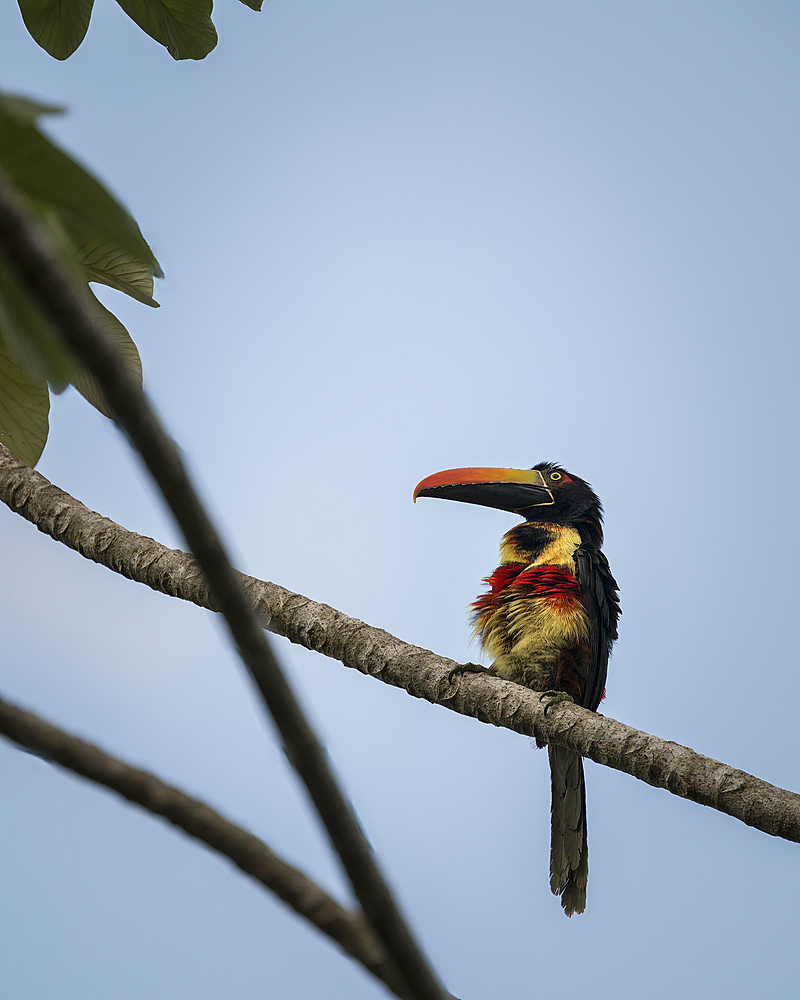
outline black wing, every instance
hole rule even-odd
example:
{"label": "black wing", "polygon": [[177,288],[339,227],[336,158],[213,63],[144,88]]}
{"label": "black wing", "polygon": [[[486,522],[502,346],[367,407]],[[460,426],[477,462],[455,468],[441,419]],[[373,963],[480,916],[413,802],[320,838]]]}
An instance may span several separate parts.
{"label": "black wing", "polygon": [[582,705],[591,710],[596,710],[604,694],[609,656],[612,644],[617,637],[617,623],[621,612],[618,596],[618,588],[604,554],[593,546],[581,545],[575,553],[576,574],[581,590],[581,599],[590,622],[590,642],[592,654],[583,691]]}

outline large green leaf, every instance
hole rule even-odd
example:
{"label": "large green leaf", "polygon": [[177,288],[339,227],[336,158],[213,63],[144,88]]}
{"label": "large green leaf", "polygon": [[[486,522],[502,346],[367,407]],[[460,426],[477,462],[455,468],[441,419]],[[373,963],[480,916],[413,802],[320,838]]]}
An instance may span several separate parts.
{"label": "large green leaf", "polygon": [[[17,364],[33,378],[47,380],[54,391],[61,392],[71,382],[86,399],[106,416],[112,415],[103,395],[95,381],[73,358],[63,346],[48,320],[25,289],[20,286],[0,258],[0,336],[4,337],[8,351]],[[137,384],[142,385],[142,368],[137,348],[123,324],[96,298],[82,275],[81,261],[76,262],[74,250],[68,238],[49,212],[41,220],[49,232],[53,247],[60,252],[62,266],[74,276],[76,290],[84,296],[87,305],[97,318],[98,324],[116,345]],[[134,272],[134,280],[143,280],[138,272]],[[97,256],[103,261],[103,253],[99,250]],[[148,301],[143,294],[135,297]],[[158,304],[149,299],[150,305]],[[152,290],[152,274],[149,285]]]}
{"label": "large green leaf", "polygon": [[[0,164],[61,258],[62,265],[75,278],[75,287],[95,312],[99,322],[119,348],[132,375],[141,386],[142,373],[138,350],[124,327],[94,296],[87,282],[98,281],[115,288],[151,306],[158,306],[152,296],[154,275],[162,276],[160,267],[133,220],[100,183],[45,138],[35,126],[40,116],[62,110],[23,98],[0,94]],[[17,413],[20,384],[38,401],[48,381],[52,390],[60,393],[71,381],[87,400],[108,417],[112,413],[92,376],[76,364],[33,297],[20,284],[0,257],[0,336],[2,340],[0,404],[4,412]],[[28,456],[46,439],[46,419],[44,433],[35,438],[36,446],[22,444]],[[13,387],[16,396],[5,398],[6,385]],[[13,365],[13,377],[4,371],[6,364]]]}
{"label": "large green leaf", "polygon": [[[97,180],[38,131],[34,122],[39,115],[52,112],[52,108],[36,104],[23,98],[0,95],[0,165],[15,187],[40,206],[48,206],[58,210],[62,225],[79,245],[90,238],[104,240],[125,250],[134,257],[149,265],[157,276],[161,274],[159,266],[132,217]],[[77,230],[78,239],[71,230]]]}
{"label": "large green leaf", "polygon": [[[118,348],[130,373],[140,386],[142,383],[142,368],[139,354],[135,344],[123,324],[90,293],[93,305],[99,314],[99,324]],[[92,375],[84,369],[80,369],[72,380],[72,384],[93,406],[106,416],[113,419],[113,415],[102,391]]]}
{"label": "large green leaf", "polygon": [[[122,8],[147,34],[166,47],[174,59],[202,59],[217,45],[217,34],[210,17],[213,7],[212,0],[116,0]],[[94,0],[18,0],[25,25],[36,42],[55,58],[63,60],[72,54],[83,41],[90,21]],[[240,0],[254,11],[261,11],[263,0]]]}
{"label": "large green leaf", "polygon": [[76,50],[85,36],[92,13],[93,0],[18,0],[19,5],[26,28],[37,43],[51,55],[57,59],[64,60]]}
{"label": "large green leaf", "polygon": [[44,448],[48,434],[49,393],[45,381],[33,379],[14,363],[0,338],[0,441],[12,451],[18,459],[31,466],[36,464]]}
{"label": "large green leaf", "polygon": [[158,303],[153,298],[154,281],[152,269],[125,251],[99,240],[90,240],[76,249],[76,260],[88,281],[100,282],[123,292],[149,306],[157,307]]}
{"label": "large green leaf", "polygon": [[213,9],[212,0],[117,0],[122,9],[149,35],[167,48],[170,55],[176,60],[204,58],[217,45],[217,34],[210,16]]}
{"label": "large green leaf", "polygon": [[52,389],[57,393],[63,391],[74,376],[77,366],[57,336],[51,324],[39,307],[9,269],[4,260],[0,257],[0,336],[4,342],[7,353],[13,361],[32,380],[50,383]]}

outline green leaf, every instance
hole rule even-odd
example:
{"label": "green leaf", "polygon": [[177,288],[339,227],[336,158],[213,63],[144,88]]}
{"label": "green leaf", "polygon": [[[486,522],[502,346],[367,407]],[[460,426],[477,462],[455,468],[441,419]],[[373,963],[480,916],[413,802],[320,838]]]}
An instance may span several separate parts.
{"label": "green leaf", "polygon": [[176,60],[204,58],[217,45],[217,34],[210,16],[213,9],[212,0],[117,0],[122,9],[149,35],[167,48],[170,55]]}
{"label": "green leaf", "polygon": [[44,449],[48,434],[49,393],[44,381],[31,378],[13,361],[0,338],[0,441],[12,451],[18,459],[33,467]]}
{"label": "green leaf", "polygon": [[15,365],[22,369],[31,380],[43,383],[47,380],[56,393],[63,391],[75,374],[76,366],[67,351],[62,345],[49,321],[36,303],[9,270],[4,261],[0,260],[0,337],[4,341],[5,349]]}
{"label": "green leaf", "polygon": [[17,189],[40,207],[49,206],[58,210],[62,224],[78,246],[90,238],[109,241],[149,265],[157,276],[161,276],[160,267],[132,217],[95,178],[41,134],[35,126],[35,117],[51,110],[22,98],[0,95],[0,165]]}
{"label": "green leaf", "polygon": [[[142,368],[139,354],[135,344],[123,324],[90,293],[95,308],[100,314],[99,324],[118,348],[130,373],[141,387],[142,381]],[[72,380],[74,387],[97,409],[106,416],[113,419],[113,415],[102,391],[92,375],[82,367]]]}
{"label": "green leaf", "polygon": [[[87,282],[99,281],[151,306],[159,305],[153,298],[153,275],[163,276],[160,267],[133,219],[97,180],[44,137],[35,126],[42,115],[62,110],[20,97],[0,94],[0,165],[48,236],[65,269],[74,276],[76,290],[85,298],[101,326],[118,347],[132,376],[141,386],[142,370],[138,351],[123,324],[96,299]],[[0,439],[12,442],[16,454],[35,463],[47,438],[48,381],[52,390],[60,393],[71,381],[79,392],[104,415],[111,417],[111,410],[94,378],[76,363],[55,332],[47,316],[0,257]],[[33,419],[45,396],[44,417]]]}
{"label": "green leaf", "polygon": [[5,114],[24,124],[34,124],[41,116],[49,114],[64,114],[68,108],[60,105],[46,105],[29,99],[20,95],[0,94],[0,106]]}
{"label": "green leaf", "polygon": [[262,7],[263,0],[242,0],[240,1],[253,10],[260,12]]}
{"label": "green leaf", "polygon": [[87,31],[92,12],[93,0],[18,0],[19,5],[26,28],[37,43],[56,59],[63,60],[73,53],[81,43]]}
{"label": "green leaf", "polygon": [[157,307],[158,303],[153,298],[154,283],[152,270],[135,257],[111,244],[98,240],[91,240],[79,247],[76,252],[76,260],[88,281],[100,282],[123,292],[148,306]]}

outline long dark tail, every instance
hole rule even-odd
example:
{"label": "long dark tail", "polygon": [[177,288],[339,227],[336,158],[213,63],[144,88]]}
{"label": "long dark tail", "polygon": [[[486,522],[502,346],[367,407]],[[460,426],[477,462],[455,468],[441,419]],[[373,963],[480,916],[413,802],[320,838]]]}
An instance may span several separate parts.
{"label": "long dark tail", "polygon": [[575,752],[550,744],[548,750],[551,772],[552,801],[551,810],[551,842],[550,879],[552,893],[561,896],[561,902],[567,916],[584,911],[586,902],[586,889],[588,877],[588,847],[586,831],[586,805],[584,776],[581,756]]}

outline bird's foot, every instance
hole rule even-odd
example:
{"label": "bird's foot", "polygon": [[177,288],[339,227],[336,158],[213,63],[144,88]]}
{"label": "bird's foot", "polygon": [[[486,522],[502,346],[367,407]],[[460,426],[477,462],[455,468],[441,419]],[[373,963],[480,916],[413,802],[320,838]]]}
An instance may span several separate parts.
{"label": "bird's foot", "polygon": [[494,667],[487,667],[469,662],[464,664],[459,664],[450,671],[448,675],[448,683],[454,683],[454,679],[468,673],[480,674],[484,673],[493,676],[497,676]]}
{"label": "bird's foot", "polygon": [[574,698],[566,692],[559,690],[550,690],[541,692],[539,698],[540,702],[546,702],[544,709],[545,717],[550,710],[558,704],[564,701],[568,701],[574,704]]}

